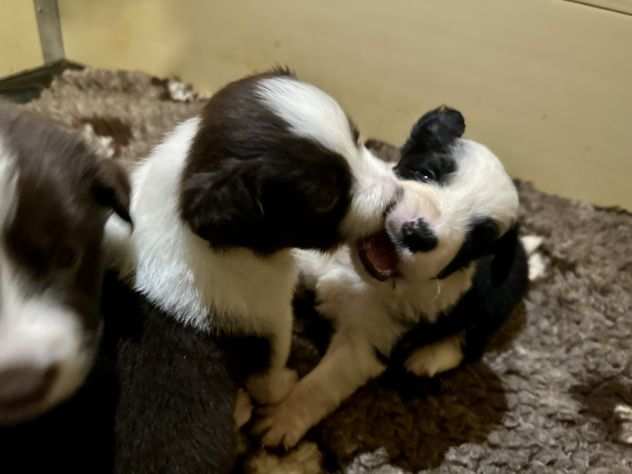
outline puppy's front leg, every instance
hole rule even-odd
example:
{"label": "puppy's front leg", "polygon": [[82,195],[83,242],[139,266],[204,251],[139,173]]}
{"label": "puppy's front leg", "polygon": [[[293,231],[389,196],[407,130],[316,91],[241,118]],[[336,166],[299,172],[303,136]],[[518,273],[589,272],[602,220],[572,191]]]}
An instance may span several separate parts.
{"label": "puppy's front leg", "polygon": [[373,378],[381,374],[386,367],[378,361],[371,345],[363,338],[342,332],[335,335],[329,348],[320,363],[304,378],[296,385],[288,397],[280,404],[264,409],[264,417],[255,425],[255,432],[262,434],[262,441],[265,446],[273,446],[282,444],[287,448],[293,447],[307,431],[331,413],[360,387]]}
{"label": "puppy's front leg", "polygon": [[290,306],[269,323],[270,337],[270,361],[268,369],[263,373],[251,376],[246,383],[246,387],[251,395],[258,403],[265,404],[279,403],[292,390],[298,379],[296,372],[286,367],[291,347],[292,328],[293,318]]}

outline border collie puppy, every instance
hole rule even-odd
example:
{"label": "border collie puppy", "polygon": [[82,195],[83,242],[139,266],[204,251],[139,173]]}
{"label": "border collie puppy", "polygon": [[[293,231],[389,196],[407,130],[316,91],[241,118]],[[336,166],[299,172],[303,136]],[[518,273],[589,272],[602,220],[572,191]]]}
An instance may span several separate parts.
{"label": "border collie puppy", "polygon": [[313,426],[330,413],[359,387],[383,372],[388,365],[404,366],[415,374],[429,376],[456,367],[463,359],[479,356],[488,338],[508,316],[525,292],[527,281],[527,261],[517,234],[518,202],[517,190],[498,159],[483,145],[461,138],[466,125],[459,111],[442,107],[425,114],[416,124],[393,169],[404,188],[404,196],[386,217],[386,230],[381,236],[365,243],[359,253],[342,248],[332,258],[310,251],[297,251],[304,285],[316,291],[317,311],[333,323],[334,335],[324,357],[314,370],[300,381],[281,404],[267,409],[255,429],[263,434],[263,444],[291,447]]}
{"label": "border collie puppy", "polygon": [[[83,426],[76,430],[76,421],[64,408],[81,388],[93,366],[99,343],[102,324],[99,309],[104,264],[101,247],[106,219],[112,210],[128,222],[129,185],[126,174],[113,161],[99,161],[78,137],[43,118],[21,111],[7,103],[0,103],[0,426],[0,441],[3,463],[23,472],[34,472],[38,469],[72,466],[78,452],[85,452],[101,438],[90,429],[100,408],[92,405],[82,413]],[[83,472],[95,472],[89,464]]]}
{"label": "border collie puppy", "polygon": [[[108,312],[127,312],[125,317],[110,315],[118,321],[138,320],[135,336],[124,344],[125,366],[146,367],[123,377],[122,409],[131,413],[152,412],[147,428],[136,422],[135,446],[143,444],[147,452],[171,462],[169,452],[190,452],[188,467],[181,472],[200,472],[215,450],[229,451],[234,428],[232,414],[237,386],[244,382],[250,393],[259,403],[278,403],[290,390],[298,377],[286,365],[290,349],[293,317],[291,303],[298,275],[291,247],[329,251],[345,241],[355,253],[384,231],[385,216],[401,195],[401,187],[390,170],[364,146],[352,121],[331,96],[281,69],[231,82],[212,96],[200,115],[179,124],[132,174],[133,190],[131,209],[135,229],[131,235],[114,219],[109,222],[109,248],[118,272],[145,301],[136,312],[114,305]],[[261,346],[245,336],[255,336],[265,342],[263,355],[254,349]],[[219,473],[224,468],[208,461],[207,467]],[[240,337],[244,335],[246,344],[237,344]],[[152,344],[145,343],[152,332]]]}
{"label": "border collie puppy", "polygon": [[101,241],[107,216],[112,209],[129,222],[127,210],[129,187],[126,176],[112,161],[98,161],[79,139],[41,118],[22,112],[5,103],[0,103],[0,423],[12,423],[38,416],[68,397],[81,385],[90,369],[96,351],[101,326],[98,309],[102,275]]}

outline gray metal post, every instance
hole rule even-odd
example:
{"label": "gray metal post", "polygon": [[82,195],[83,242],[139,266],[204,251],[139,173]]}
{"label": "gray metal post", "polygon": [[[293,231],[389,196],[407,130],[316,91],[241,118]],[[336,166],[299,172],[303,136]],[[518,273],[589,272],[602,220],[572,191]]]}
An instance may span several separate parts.
{"label": "gray metal post", "polygon": [[45,63],[48,64],[61,60],[65,58],[61,25],[59,10],[57,0],[34,0],[34,4],[43,58]]}

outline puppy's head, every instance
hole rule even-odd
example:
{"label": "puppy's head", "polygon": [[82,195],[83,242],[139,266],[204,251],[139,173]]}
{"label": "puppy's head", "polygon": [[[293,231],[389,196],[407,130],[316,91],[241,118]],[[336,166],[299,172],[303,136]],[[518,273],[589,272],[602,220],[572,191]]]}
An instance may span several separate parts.
{"label": "puppy's head", "polygon": [[360,143],[357,130],[347,115],[335,100],[317,87],[300,81],[287,71],[279,70],[249,77],[227,85],[212,97],[204,110],[198,131],[193,141],[183,175],[180,203],[181,216],[196,234],[217,248],[246,247],[263,254],[290,247],[329,250],[343,241],[354,241],[384,227],[384,212],[397,199],[399,186],[388,168],[378,160]]}
{"label": "puppy's head", "polygon": [[90,368],[99,341],[100,323],[98,309],[102,272],[100,248],[105,220],[112,209],[128,221],[129,185],[124,171],[111,161],[98,161],[78,138],[40,118],[19,112],[5,104],[0,104],[0,423],[14,423],[39,415],[69,396],[81,384]]}
{"label": "puppy's head", "polygon": [[396,268],[393,272],[403,279],[443,279],[466,267],[480,257],[493,254],[498,257],[498,264],[492,267],[502,271],[501,261],[514,247],[511,240],[518,214],[518,196],[515,186],[498,159],[491,151],[481,144],[461,138],[465,128],[464,119],[458,111],[445,107],[441,107],[426,114],[417,122],[401,152],[401,157],[394,169],[404,188],[403,198],[388,215],[386,225],[388,237],[376,253],[382,253],[381,259]]}

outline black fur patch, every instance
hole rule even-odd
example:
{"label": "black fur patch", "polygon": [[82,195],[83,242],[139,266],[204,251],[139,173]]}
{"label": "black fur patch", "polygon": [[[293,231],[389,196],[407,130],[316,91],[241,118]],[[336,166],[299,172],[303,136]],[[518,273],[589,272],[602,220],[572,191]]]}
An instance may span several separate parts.
{"label": "black fur patch", "polygon": [[438,246],[438,239],[432,230],[425,221],[424,219],[420,218],[415,221],[409,221],[402,225],[401,232],[401,242],[406,248],[412,252],[429,252]]}
{"label": "black fur patch", "polygon": [[490,218],[481,218],[476,220],[472,223],[458,252],[452,260],[436,277],[442,279],[446,278],[455,272],[464,268],[477,258],[491,254],[494,249],[494,245],[498,239],[499,235],[499,231],[498,224]]}
{"label": "black fur patch", "polygon": [[264,255],[286,247],[329,249],[340,243],[337,227],[349,208],[352,179],[350,170],[344,158],[315,142],[294,135],[285,121],[270,110],[260,99],[256,89],[260,80],[279,74],[272,72],[246,78],[229,84],[212,97],[203,111],[201,128],[193,142],[183,176],[180,203],[181,215],[195,233],[217,248],[248,247]]}
{"label": "black fur patch", "polygon": [[394,171],[401,179],[412,180],[443,185],[447,183],[451,174],[455,171],[457,166],[451,153],[450,148],[456,139],[463,135],[465,128],[465,123],[462,114],[456,110],[442,106],[423,115],[415,125],[412,130],[409,138],[402,148],[401,157]]}

